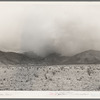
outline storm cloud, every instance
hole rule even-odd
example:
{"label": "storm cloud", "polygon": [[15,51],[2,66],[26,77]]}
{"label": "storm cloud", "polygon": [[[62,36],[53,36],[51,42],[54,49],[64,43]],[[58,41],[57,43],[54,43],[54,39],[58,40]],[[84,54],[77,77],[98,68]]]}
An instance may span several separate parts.
{"label": "storm cloud", "polygon": [[0,2],[0,50],[7,51],[21,52],[32,51],[38,55],[43,56],[47,55],[50,53],[55,52],[68,56],[73,55],[80,52],[91,49],[96,50],[100,50],[100,22],[100,3],[98,2]]}

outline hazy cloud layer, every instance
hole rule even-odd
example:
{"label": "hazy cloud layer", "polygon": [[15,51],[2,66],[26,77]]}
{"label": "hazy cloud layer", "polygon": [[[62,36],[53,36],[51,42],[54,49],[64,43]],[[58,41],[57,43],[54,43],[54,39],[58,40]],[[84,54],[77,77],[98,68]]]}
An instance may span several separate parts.
{"label": "hazy cloud layer", "polygon": [[0,50],[9,51],[23,52],[28,51],[32,51],[38,54],[39,55],[44,55],[48,54],[52,52],[57,52],[62,54],[63,55],[71,55],[90,49],[100,50],[100,4],[98,1],[97,3],[93,2],[75,2],[77,3],[69,2],[32,2],[14,2],[16,3],[11,2],[5,3],[7,2],[0,2]]}

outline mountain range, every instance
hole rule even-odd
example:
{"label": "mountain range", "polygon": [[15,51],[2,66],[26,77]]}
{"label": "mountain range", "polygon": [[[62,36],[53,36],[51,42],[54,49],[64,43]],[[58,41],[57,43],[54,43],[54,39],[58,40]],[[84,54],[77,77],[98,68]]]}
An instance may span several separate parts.
{"label": "mountain range", "polygon": [[100,64],[100,51],[92,50],[88,50],[77,54],[73,56],[61,56],[60,54],[56,53],[52,53],[48,55],[45,57],[41,57],[36,55],[35,53],[31,52],[18,53],[12,52],[6,52],[0,51],[0,63],[7,64],[28,64],[43,65],[60,65],[75,64]]}

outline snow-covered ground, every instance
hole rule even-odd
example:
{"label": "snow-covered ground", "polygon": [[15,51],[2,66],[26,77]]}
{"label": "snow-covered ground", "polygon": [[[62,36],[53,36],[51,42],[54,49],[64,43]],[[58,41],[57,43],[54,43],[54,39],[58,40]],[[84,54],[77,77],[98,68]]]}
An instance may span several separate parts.
{"label": "snow-covered ground", "polygon": [[5,65],[1,64],[0,67],[0,90],[24,90],[43,91],[68,91],[72,90],[77,91],[99,91],[100,89],[100,66],[99,64],[95,65],[94,64],[88,65],[66,65],[46,66],[42,66],[24,65]]}

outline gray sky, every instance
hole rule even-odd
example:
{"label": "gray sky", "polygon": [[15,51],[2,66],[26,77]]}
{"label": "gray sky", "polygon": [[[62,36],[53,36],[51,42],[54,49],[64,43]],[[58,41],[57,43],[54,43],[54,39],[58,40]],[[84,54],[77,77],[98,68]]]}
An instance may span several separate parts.
{"label": "gray sky", "polygon": [[100,50],[100,2],[0,2],[0,50],[7,51],[14,51],[19,52],[32,51],[38,54],[39,55],[45,55],[52,52],[57,52],[62,54],[63,55],[73,55],[80,52],[91,49],[98,50]]}

